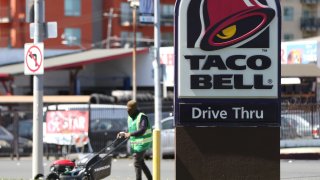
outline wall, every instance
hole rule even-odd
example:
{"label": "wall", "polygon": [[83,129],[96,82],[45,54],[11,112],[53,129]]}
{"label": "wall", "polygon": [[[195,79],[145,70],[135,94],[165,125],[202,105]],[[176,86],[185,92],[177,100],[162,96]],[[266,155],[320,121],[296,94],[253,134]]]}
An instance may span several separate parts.
{"label": "wall", "polygon": [[301,5],[300,0],[280,0],[282,12],[282,17],[283,17],[284,9],[284,7],[293,7],[294,9],[294,16],[292,21],[287,21],[283,18],[282,19],[282,28],[283,28],[281,37],[282,37],[283,40],[284,34],[292,34],[294,35],[294,39],[301,39],[302,37],[302,33],[300,27],[300,19],[302,15],[302,9]]}

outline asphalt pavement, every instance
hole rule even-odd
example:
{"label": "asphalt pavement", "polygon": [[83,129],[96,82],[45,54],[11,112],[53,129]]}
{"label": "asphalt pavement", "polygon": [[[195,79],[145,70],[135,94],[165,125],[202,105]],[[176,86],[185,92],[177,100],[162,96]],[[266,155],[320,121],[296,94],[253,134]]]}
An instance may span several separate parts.
{"label": "asphalt pavement", "polygon": [[[32,157],[23,157],[18,160],[12,160],[7,157],[0,157],[0,180],[27,180],[31,179],[32,175]],[[133,159],[127,158],[113,158],[112,163],[111,171],[111,175],[105,179],[112,180],[135,180],[135,174],[133,164]],[[174,164],[174,159],[163,159],[161,162],[161,179],[166,180],[174,180],[175,170]],[[47,161],[45,157],[43,160],[44,173],[46,176],[49,172],[50,166],[55,160],[53,157],[48,160]],[[152,160],[146,160],[146,164],[152,172]]]}
{"label": "asphalt pavement", "polygon": [[[320,180],[320,139],[311,139],[309,140],[286,140],[280,142],[281,150],[280,148],[281,179],[297,179],[305,180],[309,179]],[[8,157],[0,157],[0,180],[24,180],[31,179],[32,173],[32,157],[21,157],[20,160],[12,160]],[[129,158],[113,158],[111,174],[107,179],[134,180],[135,178],[135,174],[133,164],[133,160]],[[175,179],[175,159],[163,159],[161,162],[161,179],[166,180],[171,180]],[[44,173],[48,175],[50,166],[55,159],[51,157],[48,161],[45,157],[43,160]],[[152,160],[146,160],[146,163],[152,172]]]}
{"label": "asphalt pavement", "polygon": [[[320,180],[320,160],[311,160],[282,159],[280,162],[281,180]],[[19,160],[12,160],[7,157],[0,157],[0,180],[29,180],[32,175],[31,171],[32,169],[32,157],[23,157]],[[111,174],[107,179],[110,180],[135,180],[134,174],[133,160],[128,158],[119,159],[113,159],[112,163]],[[175,159],[163,159],[161,162],[161,180],[175,180]],[[47,161],[45,157],[43,161],[45,174],[49,173],[49,168],[51,164],[55,159],[48,159]],[[145,161],[152,172],[152,160]]]}

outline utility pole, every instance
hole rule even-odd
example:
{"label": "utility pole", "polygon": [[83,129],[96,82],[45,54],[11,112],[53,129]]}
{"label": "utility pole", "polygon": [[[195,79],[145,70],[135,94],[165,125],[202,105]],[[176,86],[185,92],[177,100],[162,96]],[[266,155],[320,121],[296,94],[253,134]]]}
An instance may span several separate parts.
{"label": "utility pole", "polygon": [[132,85],[133,100],[136,101],[137,90],[136,75],[136,15],[137,7],[134,3],[133,8],[133,60],[132,64],[133,76]]}
{"label": "utility pole", "polygon": [[117,17],[113,15],[114,9],[112,8],[110,8],[109,13],[105,16],[108,16],[108,20],[107,33],[107,39],[106,48],[109,49],[110,49],[111,37],[112,25],[112,21],[113,17]]}
{"label": "utility pole", "polygon": [[136,77],[136,15],[137,9],[139,5],[139,1],[137,0],[128,0],[129,3],[130,1],[130,5],[133,11],[132,10],[133,22],[133,48],[132,61],[133,59],[132,66],[132,99],[136,101],[137,88]]}
{"label": "utility pole", "polygon": [[[33,76],[34,81],[33,82],[33,137],[32,172],[32,177],[35,179],[36,176],[40,174],[44,175],[43,162],[43,74],[38,74]],[[42,43],[44,38],[44,31],[43,27],[44,21],[44,0],[34,0],[34,44]]]}
{"label": "utility pole", "polygon": [[160,44],[160,0],[155,0],[154,3],[154,60],[153,64],[154,68],[154,99],[155,105],[154,103],[155,115],[155,128],[153,131],[153,146],[154,144],[153,151],[153,176],[154,180],[160,180],[160,172],[161,150],[161,125],[160,127],[161,121],[161,114],[162,108],[160,84],[160,76],[159,72],[160,62],[160,51],[159,53]]}

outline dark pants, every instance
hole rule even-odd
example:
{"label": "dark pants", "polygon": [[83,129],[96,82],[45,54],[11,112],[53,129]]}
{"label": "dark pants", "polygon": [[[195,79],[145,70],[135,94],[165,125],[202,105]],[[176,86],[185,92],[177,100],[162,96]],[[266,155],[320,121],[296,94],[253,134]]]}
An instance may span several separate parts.
{"label": "dark pants", "polygon": [[142,180],[142,169],[143,171],[146,176],[148,180],[152,180],[152,175],[150,171],[146,165],[144,161],[145,152],[147,151],[143,151],[141,152],[135,153],[133,154],[134,158],[134,163],[136,176],[136,180]]}

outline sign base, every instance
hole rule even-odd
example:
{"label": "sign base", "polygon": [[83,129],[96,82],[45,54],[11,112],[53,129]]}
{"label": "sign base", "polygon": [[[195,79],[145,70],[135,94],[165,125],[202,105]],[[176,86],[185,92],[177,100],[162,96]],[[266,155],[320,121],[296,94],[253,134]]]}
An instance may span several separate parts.
{"label": "sign base", "polygon": [[215,179],[237,180],[240,179],[252,180],[261,179],[280,179],[280,128],[278,127],[176,127],[176,179],[192,180]]}

